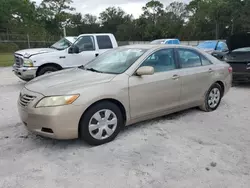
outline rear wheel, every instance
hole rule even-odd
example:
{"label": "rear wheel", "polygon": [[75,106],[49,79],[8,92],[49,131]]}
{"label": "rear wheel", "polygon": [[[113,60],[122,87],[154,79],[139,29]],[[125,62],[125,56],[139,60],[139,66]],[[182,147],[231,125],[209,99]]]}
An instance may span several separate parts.
{"label": "rear wheel", "polygon": [[52,72],[58,71],[59,69],[55,66],[46,66],[42,67],[42,68],[38,70],[37,75],[38,76],[45,75],[43,74],[48,74]]}
{"label": "rear wheel", "polygon": [[222,95],[223,95],[221,86],[218,84],[216,83],[212,85],[208,91],[205,97],[204,102],[202,106],[200,106],[200,109],[207,112],[213,111],[217,109],[221,101]]}
{"label": "rear wheel", "polygon": [[88,109],[82,117],[80,121],[80,137],[88,143],[88,144],[93,145],[99,145],[112,141],[112,139],[113,141],[120,131],[123,124],[124,123],[121,111],[120,111],[119,107],[112,103],[107,101],[103,102],[101,102],[94,105]]}

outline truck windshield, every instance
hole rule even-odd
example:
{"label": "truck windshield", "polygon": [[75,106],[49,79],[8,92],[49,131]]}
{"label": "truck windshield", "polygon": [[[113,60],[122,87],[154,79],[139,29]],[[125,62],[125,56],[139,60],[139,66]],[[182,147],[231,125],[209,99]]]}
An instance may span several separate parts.
{"label": "truck windshield", "polygon": [[104,73],[115,74],[120,74],[127,70],[133,63],[147,51],[146,49],[132,48],[117,48],[119,49],[110,50],[107,52],[101,55],[85,66],[86,71],[87,70]]}
{"label": "truck windshield", "polygon": [[62,38],[62,39],[53,44],[51,47],[52,48],[59,50],[63,50],[71,46],[73,44],[65,38]]}

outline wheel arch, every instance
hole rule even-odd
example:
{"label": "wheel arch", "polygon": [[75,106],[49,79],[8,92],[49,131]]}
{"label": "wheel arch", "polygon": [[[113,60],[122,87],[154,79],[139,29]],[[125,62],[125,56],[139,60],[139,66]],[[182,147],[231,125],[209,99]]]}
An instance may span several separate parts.
{"label": "wheel arch", "polygon": [[221,81],[216,81],[215,83],[220,85],[222,89],[222,96],[224,96],[225,88],[225,86],[223,82]]}
{"label": "wheel arch", "polygon": [[97,100],[97,101],[93,103],[88,107],[83,111],[85,112],[83,112],[78,124],[78,135],[80,135],[80,123],[84,115],[90,108],[98,103],[105,102],[110,102],[118,106],[118,107],[121,111],[123,117],[124,125],[126,124],[127,119],[127,115],[126,110],[124,106],[119,100],[112,98],[105,98],[103,99]]}
{"label": "wheel arch", "polygon": [[52,66],[58,68],[58,70],[62,70],[63,69],[62,66],[56,63],[50,62],[51,63],[46,63],[38,67],[38,68],[36,72],[36,76],[38,76],[38,72],[44,67],[48,66]]}

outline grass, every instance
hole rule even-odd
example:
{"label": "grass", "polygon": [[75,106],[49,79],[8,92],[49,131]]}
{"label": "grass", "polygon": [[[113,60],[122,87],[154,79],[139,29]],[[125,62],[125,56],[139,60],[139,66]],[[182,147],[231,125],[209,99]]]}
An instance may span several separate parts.
{"label": "grass", "polygon": [[12,66],[14,62],[14,58],[13,53],[0,53],[0,67]]}

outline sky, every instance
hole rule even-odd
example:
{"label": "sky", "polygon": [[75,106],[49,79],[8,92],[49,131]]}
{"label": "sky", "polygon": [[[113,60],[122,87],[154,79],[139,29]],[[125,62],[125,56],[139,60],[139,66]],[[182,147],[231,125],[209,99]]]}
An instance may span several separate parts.
{"label": "sky", "polygon": [[[72,5],[76,10],[78,12],[85,14],[89,13],[94,15],[99,16],[99,13],[103,11],[108,7],[113,6],[118,6],[122,8],[126,13],[131,14],[137,19],[142,12],[142,7],[150,0],[72,0],[74,1]],[[175,0],[160,0],[165,6],[169,4]],[[179,0],[179,2],[183,2],[187,3],[191,0]],[[32,0],[35,1],[38,3],[39,3],[43,0]]]}

